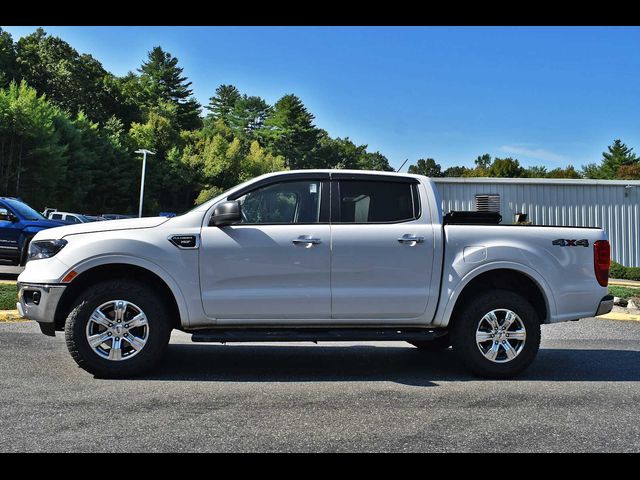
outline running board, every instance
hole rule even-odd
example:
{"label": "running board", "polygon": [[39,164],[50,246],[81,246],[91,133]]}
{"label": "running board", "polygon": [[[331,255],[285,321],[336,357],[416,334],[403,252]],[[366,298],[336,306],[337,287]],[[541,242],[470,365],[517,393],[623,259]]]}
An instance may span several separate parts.
{"label": "running board", "polygon": [[308,341],[312,342],[325,341],[405,341],[409,342],[418,341],[429,341],[442,336],[448,332],[444,329],[370,329],[366,328],[358,329],[321,329],[317,328],[293,329],[209,329],[192,332],[192,342],[218,342],[222,343],[235,342],[301,342]]}

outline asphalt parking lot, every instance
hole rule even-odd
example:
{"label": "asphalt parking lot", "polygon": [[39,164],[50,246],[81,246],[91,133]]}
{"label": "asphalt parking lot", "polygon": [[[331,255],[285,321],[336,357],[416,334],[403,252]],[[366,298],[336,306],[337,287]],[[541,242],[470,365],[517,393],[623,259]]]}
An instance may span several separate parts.
{"label": "asphalt parking lot", "polygon": [[591,319],[543,328],[543,345],[535,364],[519,379],[507,381],[483,381],[467,375],[450,352],[427,354],[403,343],[263,344],[205,345],[191,343],[188,334],[174,333],[168,354],[158,371],[144,378],[132,380],[98,380],[75,366],[66,349],[63,337],[44,337],[33,323],[0,324],[0,451],[92,451],[115,452],[162,451],[356,451],[589,452],[594,451],[639,452],[640,444],[640,323]]}

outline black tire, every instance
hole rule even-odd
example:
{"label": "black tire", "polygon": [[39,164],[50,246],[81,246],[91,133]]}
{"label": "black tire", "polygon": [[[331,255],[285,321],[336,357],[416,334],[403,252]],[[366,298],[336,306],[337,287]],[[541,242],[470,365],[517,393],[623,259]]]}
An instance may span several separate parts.
{"label": "black tire", "polygon": [[[171,331],[171,322],[167,313],[168,309],[162,297],[151,288],[139,282],[128,280],[109,280],[92,286],[82,292],[72,307],[65,324],[65,336],[68,349],[78,366],[100,378],[124,378],[136,376],[153,368],[161,359],[167,347]],[[136,355],[121,361],[110,360],[101,356],[92,349],[88,342],[86,334],[87,323],[94,310],[101,305],[112,300],[125,300],[138,306],[146,314],[148,325],[148,336],[145,344]]]}
{"label": "black tire", "polygon": [[439,352],[448,349],[452,345],[450,335],[449,333],[429,341],[424,341],[408,342],[422,351],[431,352]]}
{"label": "black tire", "polygon": [[[540,321],[535,310],[525,298],[511,291],[505,290],[491,290],[483,293],[474,298],[457,313],[450,331],[454,351],[470,371],[477,376],[499,379],[512,377],[524,371],[534,360],[538,352],[541,338]],[[482,318],[488,313],[497,309],[508,309],[518,315],[526,330],[526,337],[521,352],[511,360],[504,363],[496,363],[485,357],[476,342],[476,332]]]}

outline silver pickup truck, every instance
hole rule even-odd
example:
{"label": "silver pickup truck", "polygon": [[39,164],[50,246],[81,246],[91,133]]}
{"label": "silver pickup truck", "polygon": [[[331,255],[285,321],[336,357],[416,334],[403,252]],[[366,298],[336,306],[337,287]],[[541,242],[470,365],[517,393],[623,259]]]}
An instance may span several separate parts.
{"label": "silver pickup truck", "polygon": [[54,228],[37,233],[30,245],[26,268],[19,278],[19,309],[24,316],[37,321],[47,336],[64,330],[69,351],[79,366],[99,377],[126,377],[137,375],[156,365],[166,348],[173,328],[188,332],[196,342],[321,341],[405,341],[424,351],[452,348],[474,374],[495,378],[511,377],[527,368],[538,353],[542,325],[590,317],[611,311],[613,300],[607,289],[610,252],[605,233],[601,229],[499,224],[499,216],[480,212],[442,212],[436,185],[425,176],[361,171],[309,170],[267,174],[235,187],[181,216],[107,221]]}

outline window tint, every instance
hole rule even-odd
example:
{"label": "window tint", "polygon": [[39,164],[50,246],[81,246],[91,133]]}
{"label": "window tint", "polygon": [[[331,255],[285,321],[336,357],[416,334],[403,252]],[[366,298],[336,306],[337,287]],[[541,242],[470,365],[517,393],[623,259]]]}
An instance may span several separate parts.
{"label": "window tint", "polygon": [[407,221],[415,218],[412,185],[408,183],[375,181],[360,181],[342,180],[340,184],[340,218],[337,220],[341,223],[374,223]]}
{"label": "window tint", "polygon": [[22,217],[27,220],[39,220],[46,219],[41,214],[22,202],[14,199],[5,199],[5,201],[11,209],[18,213],[18,215]]}
{"label": "window tint", "polygon": [[77,217],[73,216],[67,215],[66,220],[70,223],[81,223],[81,222]]}
{"label": "window tint", "polygon": [[58,220],[62,220],[62,214],[55,214],[55,213],[51,215],[51,219]]}
{"label": "window tint", "polygon": [[320,207],[320,181],[314,180],[307,181],[295,181],[278,183],[266,186],[250,192],[236,200],[241,204],[243,219],[241,223],[260,224],[317,223],[319,219]]}

